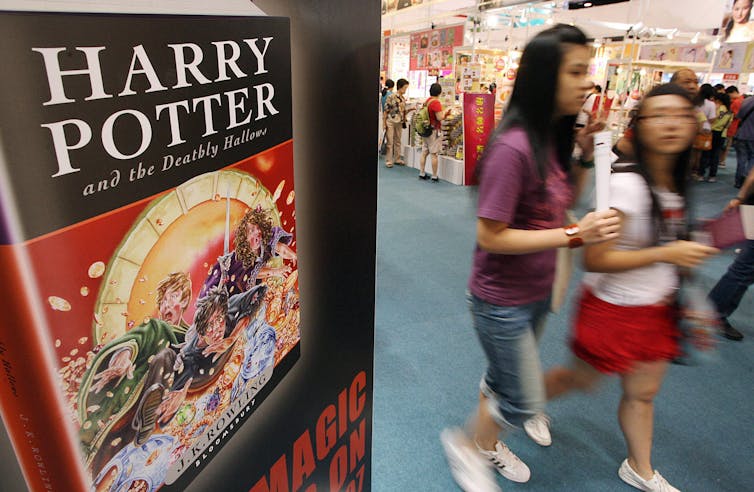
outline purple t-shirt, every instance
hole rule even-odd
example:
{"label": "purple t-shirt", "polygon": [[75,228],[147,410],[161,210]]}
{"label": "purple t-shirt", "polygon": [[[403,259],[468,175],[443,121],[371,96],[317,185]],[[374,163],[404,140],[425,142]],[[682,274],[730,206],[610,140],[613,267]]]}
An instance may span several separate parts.
{"label": "purple t-shirt", "polygon": [[[543,188],[526,134],[522,129],[514,128],[499,135],[491,145],[480,176],[478,217],[506,223],[513,229],[534,230],[552,229],[564,226],[564,215],[573,198],[573,188],[566,173],[557,162],[554,151],[550,153],[550,166],[545,188]],[[550,250],[531,254],[517,255],[494,254],[483,251],[477,244],[468,288],[476,296],[492,304],[505,306],[520,305],[542,300],[550,295],[554,277],[556,250]]]}

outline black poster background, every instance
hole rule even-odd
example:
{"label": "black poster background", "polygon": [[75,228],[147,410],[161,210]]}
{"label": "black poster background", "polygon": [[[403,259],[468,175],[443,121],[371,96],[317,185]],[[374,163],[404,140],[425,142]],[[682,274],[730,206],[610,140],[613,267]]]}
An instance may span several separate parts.
{"label": "black poster background", "polygon": [[[367,404],[362,417],[366,423],[366,462],[363,490],[371,490],[371,457],[376,199],[375,137],[377,133],[377,100],[375,88],[379,73],[380,6],[374,0],[307,0],[261,0],[253,2],[270,15],[290,17],[292,53],[293,128],[301,304],[301,357],[290,372],[188,487],[190,491],[249,491],[284,454],[287,458],[287,471],[291,472],[292,444],[307,430],[314,440],[316,421],[327,405],[337,405],[338,394],[349,387],[357,373],[366,372]],[[23,490],[17,467],[10,458],[1,460],[2,490]],[[317,490],[330,490],[329,458],[324,459],[305,481],[302,490],[313,484]],[[6,437],[0,434],[0,456],[7,458],[10,452]],[[128,27],[136,38],[139,24]],[[347,438],[338,440],[339,447]]]}
{"label": "black poster background", "polygon": [[[223,491],[248,491],[284,452],[290,469],[292,444],[307,428],[313,436],[317,419],[325,406],[336,403],[338,393],[349,385],[358,372],[366,371],[368,388],[365,490],[371,490],[371,453],[376,217],[377,179],[375,161],[377,126],[380,37],[380,4],[372,0],[258,0],[253,2],[269,15],[290,17],[291,24],[295,174],[302,322],[301,358],[278,386],[189,488],[189,492],[217,490],[217,480],[223,480]],[[329,459],[318,463],[314,475],[304,483],[317,483],[317,491],[329,491]]]}
{"label": "black poster background", "polygon": [[[228,165],[290,139],[290,97],[288,20],[184,16],[179,21],[169,16],[112,15],[107,17],[108,33],[102,33],[103,14],[65,16],[40,13],[6,13],[0,19],[0,32],[5,46],[0,51],[0,65],[4,73],[0,80],[0,126],[5,158],[14,165],[29,162],[22,172],[10,172],[11,185],[18,201],[38,196],[51,198],[50,207],[24,206],[19,209],[24,239],[32,238],[158,193],[192,177],[218,168],[216,160],[208,159],[173,168],[152,179],[128,182],[129,171],[139,162],[161,168],[164,154],[191,154],[198,142],[186,137],[205,133],[204,113],[201,107],[189,114],[179,109],[181,134],[186,143],[171,146],[171,128],[167,108],[157,119],[155,106],[187,100],[189,108],[193,108],[192,99],[218,94],[223,105],[213,104],[214,135],[207,137],[220,142],[228,134],[240,134],[244,128],[268,128],[268,137],[219,153],[220,158]],[[108,116],[123,110],[137,110],[151,121],[152,140],[148,148],[136,157],[125,160],[110,157],[103,147],[101,129]],[[42,55],[28,46],[36,48],[67,48],[58,55],[61,71],[87,68],[87,60],[80,47],[104,46],[99,53],[104,90],[113,97],[90,100],[92,86],[88,75],[63,75],[65,96],[75,102],[45,105],[50,99],[50,90]],[[84,120],[92,130],[91,142],[83,148],[69,151],[71,166],[81,170],[52,178],[59,169],[50,129],[40,126],[70,119]],[[177,81],[174,53],[168,44],[193,43],[201,48],[203,56],[199,71],[212,83],[201,84],[189,73],[186,78],[191,87],[173,89]],[[133,54],[133,46],[142,45],[165,90],[146,92],[151,86],[144,75],[135,75],[131,83],[135,95],[117,96],[124,90]],[[242,46],[238,66],[248,77],[238,78],[228,69],[229,80],[217,82],[218,72],[214,42],[231,40]],[[114,128],[116,148],[125,155],[136,154],[141,142],[141,128],[134,117],[127,115],[118,118]],[[251,124],[228,130],[228,104],[223,92],[244,89],[250,93],[244,109],[252,109]],[[253,85],[271,83],[277,92],[272,101],[280,113],[255,121],[257,112]],[[264,47],[263,37],[273,37],[265,56],[267,73],[256,75],[256,58],[242,40],[258,38],[259,49]],[[121,172],[120,184],[113,189],[87,197],[81,194],[87,184],[110,178],[115,168]],[[80,132],[68,124],[66,133],[70,143],[78,142]],[[177,22],[192,35],[177,34],[172,24]],[[32,41],[27,38],[32,29],[35,33]]]}

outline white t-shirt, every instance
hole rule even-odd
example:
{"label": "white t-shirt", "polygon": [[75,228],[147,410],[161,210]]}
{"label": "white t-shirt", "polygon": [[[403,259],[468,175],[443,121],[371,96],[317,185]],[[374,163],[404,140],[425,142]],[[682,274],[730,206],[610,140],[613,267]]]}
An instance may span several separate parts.
{"label": "white t-shirt", "polygon": [[[589,272],[585,274],[583,282],[597,298],[613,304],[624,306],[653,305],[663,301],[678,288],[678,276],[676,266],[668,263],[655,263],[644,267],[616,273],[601,273]],[[610,185],[610,206],[620,211],[625,215],[617,245],[618,250],[635,250],[655,246],[654,224],[652,218],[651,196],[643,177],[633,172],[620,172],[611,174]],[[683,198],[675,193],[656,189],[655,193],[661,204],[667,230],[668,240],[674,240],[676,231],[683,223]]]}
{"label": "white t-shirt", "polygon": [[705,120],[703,124],[703,130],[711,131],[711,125],[708,120],[715,120],[717,117],[717,112],[715,104],[709,100],[704,100],[702,104],[697,108],[705,115]]}
{"label": "white t-shirt", "polygon": [[578,114],[576,120],[576,125],[585,126],[588,124],[590,116],[593,110],[596,98],[598,97],[598,93],[589,95]]}

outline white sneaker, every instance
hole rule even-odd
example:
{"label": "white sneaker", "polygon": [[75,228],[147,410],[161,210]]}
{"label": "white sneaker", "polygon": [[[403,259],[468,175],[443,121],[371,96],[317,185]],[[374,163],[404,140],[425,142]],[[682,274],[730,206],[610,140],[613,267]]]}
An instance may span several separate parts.
{"label": "white sneaker", "polygon": [[544,414],[539,413],[525,421],[523,426],[526,433],[533,441],[541,446],[549,446],[552,444],[552,440],[549,425],[550,427],[550,418]]}
{"label": "white sneaker", "polygon": [[472,448],[460,429],[444,429],[441,433],[440,437],[453,478],[460,488],[466,492],[501,492],[489,465],[483,457]]}
{"label": "white sneaker", "polygon": [[681,491],[671,485],[655,470],[652,479],[648,480],[643,479],[639,474],[635,472],[629,464],[627,460],[624,460],[619,469],[618,474],[621,479],[626,483],[640,490],[648,492],[679,492]]}
{"label": "white sneaker", "polygon": [[494,451],[490,451],[483,449],[477,445],[478,452],[490,461],[497,469],[502,476],[512,481],[520,483],[525,483],[530,479],[531,473],[529,467],[502,442],[497,440]]}

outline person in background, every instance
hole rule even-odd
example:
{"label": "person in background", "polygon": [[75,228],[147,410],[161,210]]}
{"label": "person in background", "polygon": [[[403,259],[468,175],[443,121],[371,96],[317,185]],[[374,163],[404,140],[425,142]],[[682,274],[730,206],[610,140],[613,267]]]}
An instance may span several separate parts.
{"label": "person in background", "polygon": [[386,130],[387,142],[386,167],[391,168],[394,163],[400,165],[406,165],[402,159],[402,132],[406,125],[406,101],[404,95],[408,87],[409,83],[406,79],[400,78],[395,85],[396,90],[387,97],[384,108],[383,113],[384,126]]}
{"label": "person in background", "polygon": [[[713,88],[710,84],[703,84],[699,88],[699,90],[694,99],[695,106],[697,110],[697,116],[699,121],[700,127],[698,134],[711,134],[711,125],[717,117],[715,104],[711,101],[715,92]],[[702,162],[709,159],[711,150],[707,150],[692,148],[690,167],[693,179],[700,181],[704,180],[699,174]]]}
{"label": "person in background", "polygon": [[717,84],[713,86],[713,87],[716,93],[721,93],[719,94],[725,93],[725,86],[722,84]]}
{"label": "person in background", "polygon": [[720,158],[719,167],[726,167],[726,162],[728,153],[738,128],[739,122],[737,115],[740,109],[743,99],[736,86],[730,86],[724,91],[729,95],[731,102],[730,109],[734,117],[726,133],[725,143],[723,152]]}
{"label": "person in background", "polygon": [[684,222],[686,202],[687,165],[691,144],[697,129],[697,120],[692,102],[684,90],[673,83],[651,89],[641,104],[634,128],[635,160],[617,163],[610,179],[610,207],[619,212],[622,220],[621,236],[617,239],[585,247],[583,260],[586,274],[583,280],[583,290],[574,318],[571,345],[575,357],[570,367],[558,367],[548,371],[545,379],[548,399],[554,399],[575,390],[591,390],[603,374],[616,374],[621,378],[622,394],[618,409],[618,418],[627,447],[628,457],[620,465],[618,475],[626,483],[640,490],[655,492],[679,492],[653,468],[651,460],[654,400],[660,388],[669,364],[679,353],[680,333],[677,326],[675,297],[679,284],[678,267],[695,267],[719,250],[696,242],[677,240],[687,231]]}
{"label": "person in background", "polygon": [[[713,101],[716,107],[717,117],[711,126],[712,134],[712,147],[710,151],[703,153],[699,174],[701,179],[705,179],[709,182],[716,182],[717,170],[720,158],[720,154],[724,144],[724,136],[727,132],[733,118],[733,113],[729,110],[730,104],[730,97],[725,93],[714,92]],[[709,169],[708,177],[704,177]]]}
{"label": "person in background", "polygon": [[385,111],[385,105],[387,97],[393,92],[393,87],[396,85],[392,79],[387,79],[384,87],[382,91],[381,100],[381,111]]}
{"label": "person in background", "polygon": [[595,111],[595,103],[602,92],[602,87],[599,85],[594,85],[594,87],[590,90],[583,106],[576,119],[576,128],[582,128],[586,126]]}
{"label": "person in background", "polygon": [[[692,100],[699,97],[700,88],[698,82],[698,78],[695,72],[688,68],[681,68],[671,75],[670,82],[681,87]],[[634,159],[633,143],[633,129],[635,121],[635,111],[622,137],[617,141],[612,150],[616,157],[625,160],[630,160]],[[699,112],[700,126],[700,130],[702,125],[701,120],[705,116]],[[696,151],[692,149],[692,160]]]}
{"label": "person in background", "polygon": [[[574,183],[580,170],[593,166],[594,142],[591,134],[601,128],[593,124],[575,134],[574,124],[591,84],[587,77],[590,55],[586,35],[576,27],[560,24],[538,33],[524,50],[508,108],[498,128],[491,137],[477,169],[480,183],[477,218],[476,246],[467,296],[475,329],[487,359],[487,369],[480,383],[479,403],[465,431],[459,428],[445,429],[440,435],[453,478],[464,491],[500,491],[491,467],[510,480],[523,483],[530,479],[530,469],[499,439],[503,430],[517,427],[543,413],[545,400],[544,386],[537,341],[542,333],[553,284],[557,248],[592,244],[616,238],[620,226],[616,211],[590,212],[577,223],[564,227],[566,212],[575,196]],[[583,150],[580,163],[572,169],[571,157],[575,141]],[[542,439],[546,436],[528,434],[533,438]]]}
{"label": "person in background", "polygon": [[754,118],[750,117],[754,109],[754,97],[747,97],[741,102],[739,110],[737,114],[738,124],[738,128],[734,138],[733,145],[736,152],[737,166],[735,175],[734,186],[740,188],[754,166]]}
{"label": "person in background", "polygon": [[442,149],[442,138],[441,123],[447,116],[451,109],[448,109],[444,114],[442,111],[442,105],[438,97],[442,92],[442,86],[438,83],[433,83],[429,90],[430,96],[425,103],[428,109],[429,116],[433,131],[428,137],[423,137],[423,148],[421,157],[419,179],[426,180],[431,178],[425,173],[425,169],[427,156],[431,156],[431,160],[432,172],[431,181],[435,183],[439,181],[438,173],[439,163],[439,153]]}
{"label": "person in background", "polygon": [[[722,334],[730,340],[739,341],[743,339],[743,334],[737,329],[731,325],[728,319],[738,307],[747,290],[754,282],[754,240],[747,240],[725,274],[719,280],[710,292],[708,297],[716,307],[721,319]],[[745,203],[751,203],[751,198],[754,193],[754,169],[752,169],[742,185],[736,197],[732,199],[726,207],[726,211],[736,208]]]}
{"label": "person in background", "polygon": [[732,9],[731,16],[726,25],[723,32],[723,41],[727,43],[749,42],[754,40],[754,23],[749,22],[752,8],[752,0],[735,0]]}

